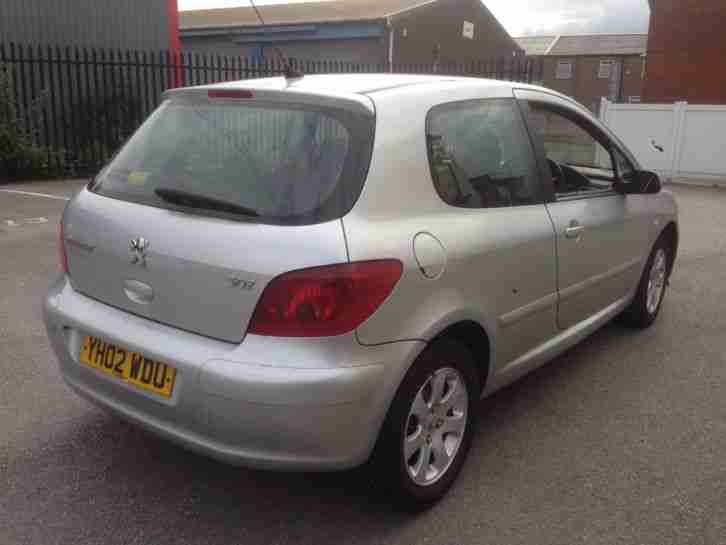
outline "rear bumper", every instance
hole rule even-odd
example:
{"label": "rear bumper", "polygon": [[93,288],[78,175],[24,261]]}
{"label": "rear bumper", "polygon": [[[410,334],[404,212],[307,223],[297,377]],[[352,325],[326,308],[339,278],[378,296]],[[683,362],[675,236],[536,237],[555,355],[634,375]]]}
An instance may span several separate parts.
{"label": "rear bumper", "polygon": [[[421,342],[405,342],[373,347],[360,346],[352,335],[326,339],[277,339],[249,336],[238,346],[174,329],[105,305],[75,292],[64,277],[59,278],[45,299],[44,312],[47,331],[65,382],[82,397],[182,446],[231,464],[270,469],[310,470],[334,470],[356,466],[368,459],[389,405],[403,374],[423,346]],[[78,362],[81,337],[90,334],[166,362],[178,369],[173,395],[167,400],[125,384]]]}

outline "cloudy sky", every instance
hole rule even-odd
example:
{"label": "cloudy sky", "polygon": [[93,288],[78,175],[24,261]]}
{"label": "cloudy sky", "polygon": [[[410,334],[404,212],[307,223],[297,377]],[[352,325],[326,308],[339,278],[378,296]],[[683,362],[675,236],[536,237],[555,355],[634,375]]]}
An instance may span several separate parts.
{"label": "cloudy sky", "polygon": [[[512,35],[554,33],[613,32],[647,32],[649,15],[648,0],[483,0]],[[181,10],[248,5],[247,0],[177,0]],[[258,5],[310,0],[255,0]]]}

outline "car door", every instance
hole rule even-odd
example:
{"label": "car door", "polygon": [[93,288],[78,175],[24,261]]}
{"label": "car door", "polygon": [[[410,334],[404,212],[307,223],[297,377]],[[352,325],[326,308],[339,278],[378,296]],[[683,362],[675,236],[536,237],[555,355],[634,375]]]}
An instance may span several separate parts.
{"label": "car door", "polygon": [[466,290],[466,299],[474,303],[487,315],[496,319],[495,360],[504,366],[556,335],[556,259],[553,227],[544,204],[544,195],[536,159],[521,112],[514,98],[475,100],[442,104],[430,110],[427,126],[427,138],[432,176],[435,188],[443,201],[452,207],[447,214],[451,218],[436,232],[449,253],[451,289]]}
{"label": "car door", "polygon": [[642,196],[624,196],[611,189],[627,156],[591,116],[573,102],[543,92],[517,91],[518,98],[525,101],[529,128],[546,174],[552,178],[554,197],[547,207],[555,228],[558,266],[558,325],[560,329],[568,329],[629,296],[637,285],[645,254],[649,233],[648,219],[643,213]]}

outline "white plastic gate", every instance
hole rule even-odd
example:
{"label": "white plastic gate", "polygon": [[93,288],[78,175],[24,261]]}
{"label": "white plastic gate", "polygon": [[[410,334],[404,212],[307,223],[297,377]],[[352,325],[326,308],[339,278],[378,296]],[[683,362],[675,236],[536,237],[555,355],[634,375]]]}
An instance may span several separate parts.
{"label": "white plastic gate", "polygon": [[696,178],[705,179],[726,177],[726,106],[693,105],[683,102],[672,104],[616,104],[603,99],[601,104],[600,117],[631,150],[645,169],[653,170],[668,178]]}

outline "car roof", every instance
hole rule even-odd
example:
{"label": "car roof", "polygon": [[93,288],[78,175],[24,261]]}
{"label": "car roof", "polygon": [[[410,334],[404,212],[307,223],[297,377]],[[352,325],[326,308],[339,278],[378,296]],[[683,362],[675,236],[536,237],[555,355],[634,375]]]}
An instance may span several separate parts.
{"label": "car roof", "polygon": [[571,98],[554,90],[530,84],[508,81],[473,77],[379,73],[365,74],[327,74],[307,75],[303,77],[288,80],[283,77],[274,77],[233,81],[172,90],[172,93],[187,90],[230,89],[268,91],[275,93],[289,91],[322,97],[346,97],[358,101],[365,101],[367,97],[374,98],[376,94],[385,92],[389,98],[400,99],[406,95],[420,92],[422,86],[430,86],[444,96],[452,88],[474,87],[482,91],[498,89],[514,89],[538,91],[559,97],[578,107],[584,108]]}
{"label": "car roof", "polygon": [[501,85],[506,82],[476,78],[469,78],[438,75],[380,74],[341,74],[309,75],[299,78],[288,80],[282,77],[243,80],[202,86],[206,88],[283,90],[288,89],[319,94],[333,93],[360,94],[369,94],[381,91],[421,85],[458,81],[470,84],[474,82],[481,84]]}

